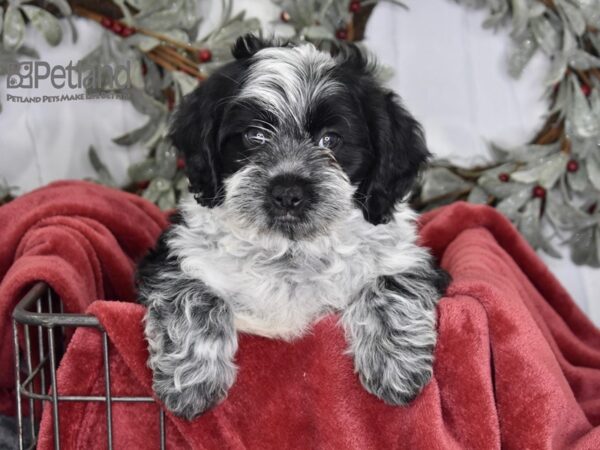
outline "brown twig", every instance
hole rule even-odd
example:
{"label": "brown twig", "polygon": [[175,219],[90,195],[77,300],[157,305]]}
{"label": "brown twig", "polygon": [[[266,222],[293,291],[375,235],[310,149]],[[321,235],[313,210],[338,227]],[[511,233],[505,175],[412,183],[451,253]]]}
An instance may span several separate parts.
{"label": "brown twig", "polygon": [[544,145],[549,144],[555,142],[560,138],[564,131],[564,124],[563,120],[558,118],[558,114],[554,114],[549,117],[545,124],[540,131],[533,140],[532,143],[539,145]]}
{"label": "brown twig", "polygon": [[183,50],[191,53],[195,55],[199,50],[190,44],[185,42],[174,39],[166,35],[161,34],[145,28],[136,28],[137,32],[154,38],[164,43],[166,43]]}
{"label": "brown twig", "polygon": [[560,138],[560,151],[568,156],[571,152],[571,141],[567,138],[565,134],[563,133]]}
{"label": "brown twig", "polygon": [[[167,43],[173,46],[192,53],[194,54],[199,50],[190,44],[185,42],[174,39],[169,36],[141,27],[135,27],[135,32],[152,37],[164,43]],[[79,6],[73,6],[73,12],[80,16],[100,23],[105,16],[83,7]]]}
{"label": "brown twig", "polygon": [[[176,40],[168,36],[143,28],[135,28],[135,32],[141,34],[152,37],[158,40],[162,43],[146,53],[150,59],[160,66],[169,71],[182,71],[199,79],[205,78],[199,71],[197,65],[192,59],[187,58],[175,49],[163,44],[168,44],[196,56],[198,50],[190,44]],[[101,23],[105,16],[81,6],[75,5],[72,10],[78,15],[95,21]]]}
{"label": "brown twig", "polygon": [[187,73],[199,79],[203,79],[205,77],[199,72],[195,63],[181,55],[177,51],[166,46],[157,46],[152,50],[154,54],[160,56],[164,60],[168,61],[172,65],[173,65],[179,70]]}
{"label": "brown twig", "polygon": [[354,22],[352,21],[351,20],[348,24],[346,29],[347,33],[347,40],[351,42],[355,40],[355,31]]}
{"label": "brown twig", "polygon": [[366,26],[369,19],[376,4],[369,4],[367,5],[363,5],[358,13],[354,13],[352,19],[352,36],[349,32],[349,38],[351,35],[353,41],[362,41],[364,37]]}
{"label": "brown twig", "polygon": [[178,70],[176,66],[175,66],[161,55],[154,50],[152,50],[146,53],[146,54],[152,61],[168,70],[173,71],[174,71]]}
{"label": "brown twig", "polygon": [[600,80],[600,69],[594,68],[592,68],[587,71],[593,76],[594,76]]}
{"label": "brown twig", "polygon": [[582,81],[586,84],[586,85],[591,86],[591,81],[589,77],[586,73],[586,71],[575,69],[574,70],[574,71],[580,79]]}
{"label": "brown twig", "polygon": [[178,61],[182,64],[187,66],[192,69],[197,70],[197,64],[193,61],[180,53],[176,50],[170,47],[165,45],[162,45],[155,48],[163,53],[167,54],[172,58]]}
{"label": "brown twig", "polygon": [[554,0],[538,0],[548,8],[554,11],[556,11],[556,6],[554,2]]}

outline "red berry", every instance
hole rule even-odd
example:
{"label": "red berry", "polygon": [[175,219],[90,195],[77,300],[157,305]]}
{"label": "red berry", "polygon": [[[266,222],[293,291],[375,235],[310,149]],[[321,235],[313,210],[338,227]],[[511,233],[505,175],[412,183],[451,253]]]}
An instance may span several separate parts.
{"label": "red berry", "polygon": [[113,24],[113,20],[107,17],[102,17],[100,24],[105,28],[111,28]]}
{"label": "red berry", "polygon": [[582,92],[586,97],[590,95],[591,91],[591,87],[587,84],[583,84],[582,86],[581,84],[581,90]]}
{"label": "red berry", "polygon": [[361,5],[359,0],[354,0],[350,3],[349,7],[349,11],[353,13],[357,13],[361,9]]}
{"label": "red berry", "polygon": [[122,37],[126,38],[132,35],[136,32],[135,28],[126,26],[124,26],[123,29],[120,34]]}
{"label": "red berry", "polygon": [[112,24],[111,29],[112,31],[117,34],[121,34],[123,32],[124,26],[120,22],[116,21]]}
{"label": "red berry", "polygon": [[336,38],[340,40],[345,40],[348,38],[348,34],[346,29],[338,29],[335,34]]}
{"label": "red berry", "polygon": [[198,52],[198,58],[201,62],[205,63],[211,61],[212,57],[212,52],[208,49],[200,49]]}
{"label": "red berry", "polygon": [[546,189],[543,187],[538,185],[534,187],[532,193],[534,197],[543,199],[546,195]]}
{"label": "red berry", "polygon": [[185,162],[183,158],[178,158],[177,161],[177,169],[183,169],[185,166]]}
{"label": "red berry", "polygon": [[499,180],[502,182],[508,182],[510,178],[509,174],[507,173],[500,173],[498,176]]}
{"label": "red berry", "polygon": [[567,171],[572,173],[577,172],[578,168],[579,170],[579,165],[578,161],[572,159],[570,160],[569,160],[566,167]]}
{"label": "red berry", "polygon": [[594,203],[588,207],[587,211],[589,214],[593,214],[596,210],[597,206],[597,203]]}
{"label": "red berry", "polygon": [[290,21],[291,18],[289,13],[286,11],[282,11],[280,15],[280,20],[286,23]]}
{"label": "red berry", "polygon": [[142,190],[146,189],[149,185],[149,180],[144,180],[146,181],[141,181],[136,183],[138,189]]}

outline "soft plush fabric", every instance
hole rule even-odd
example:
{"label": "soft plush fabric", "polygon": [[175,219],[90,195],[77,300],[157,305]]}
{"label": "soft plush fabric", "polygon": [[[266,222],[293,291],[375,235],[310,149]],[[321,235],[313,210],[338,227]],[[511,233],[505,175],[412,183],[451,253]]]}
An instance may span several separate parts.
{"label": "soft plush fabric", "polygon": [[157,207],[137,196],[91,183],[79,181],[55,182],[0,207],[0,413],[14,413],[14,362],[12,341],[11,314],[15,305],[36,281],[43,280],[51,286],[63,300],[65,312],[83,313],[88,305],[99,298],[135,299],[133,276],[136,260],[153,245],[159,233],[168,224],[165,216]]}
{"label": "soft plush fabric", "polygon": [[[345,339],[334,315],[324,319],[306,336],[292,343],[242,335],[238,354],[239,376],[226,401],[192,423],[167,415],[167,447],[203,449],[237,448],[274,449],[288,448],[413,449],[517,449],[600,449],[600,333],[585,317],[510,223],[491,208],[457,203],[422,217],[422,242],[431,248],[455,279],[439,307],[439,332],[434,379],[412,405],[405,408],[388,406],[364,391],[353,371],[351,358],[344,354]],[[132,303],[98,301],[87,310],[98,317],[110,336],[113,395],[151,395],[151,373],[146,365],[147,353],[142,327],[143,307]],[[103,384],[100,334],[83,328],[76,333],[59,371],[59,393],[103,394]],[[105,405],[101,403],[67,403],[60,408],[63,449],[106,448]],[[158,448],[158,406],[150,404],[113,405],[114,441],[116,448]],[[51,409],[46,408],[42,422],[40,448],[52,448]]]}
{"label": "soft plush fabric", "polygon": [[[324,319],[306,336],[292,343],[242,335],[237,360],[240,374],[227,399],[215,409],[190,423],[167,414],[167,448],[256,448],[445,449],[600,448],[600,332],[585,317],[507,220],[489,208],[458,203],[423,216],[421,234],[424,245],[430,246],[454,279],[439,307],[439,333],[434,378],[413,404],[405,408],[388,406],[364,391],[353,371],[351,358],[345,354],[344,336],[334,315]],[[109,334],[112,395],[152,395],[142,322],[144,307],[130,302],[134,297],[132,278],[134,260],[149,247],[166,223],[161,213],[142,199],[86,183],[56,183],[0,209],[0,273],[5,277],[0,286],[0,381],[13,383],[8,318],[13,305],[34,280],[47,280],[64,300],[68,311],[81,311],[96,297],[123,301],[95,301],[87,311],[97,316]],[[78,329],[59,368],[59,394],[101,395],[104,391],[101,336],[96,330]],[[105,405],[99,402],[60,403],[61,449],[106,449]],[[113,404],[114,448],[158,449],[159,421],[156,404]],[[52,448],[51,407],[46,405],[41,425],[39,448]]]}

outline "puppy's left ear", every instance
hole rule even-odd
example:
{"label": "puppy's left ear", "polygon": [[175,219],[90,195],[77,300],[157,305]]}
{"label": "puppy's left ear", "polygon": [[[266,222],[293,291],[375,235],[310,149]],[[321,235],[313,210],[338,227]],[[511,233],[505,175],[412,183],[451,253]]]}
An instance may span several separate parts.
{"label": "puppy's left ear", "polygon": [[366,219],[373,224],[385,223],[389,221],[393,214],[395,204],[403,199],[410,193],[420,171],[427,161],[430,155],[425,143],[424,135],[420,125],[407,110],[402,107],[396,95],[378,88],[377,92],[372,94],[364,106],[368,123],[370,138],[375,158],[372,170],[368,177],[361,182],[356,194]]}

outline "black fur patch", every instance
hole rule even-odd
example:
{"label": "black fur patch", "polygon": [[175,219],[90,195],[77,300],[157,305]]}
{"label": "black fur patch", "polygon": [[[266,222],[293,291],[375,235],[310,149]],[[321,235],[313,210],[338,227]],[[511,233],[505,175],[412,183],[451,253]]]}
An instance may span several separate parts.
{"label": "black fur patch", "polygon": [[[356,46],[349,44],[336,49],[335,69],[327,76],[345,88],[322,99],[311,108],[306,119],[306,130],[316,141],[324,130],[333,131],[343,137],[343,145],[335,149],[335,157],[357,187],[356,200],[368,221],[375,224],[389,221],[396,203],[404,198],[411,190],[419,172],[429,156],[421,128],[417,122],[401,105],[396,95],[381,86],[374,74],[374,70]],[[252,70],[253,56],[263,48],[289,46],[289,43],[272,42],[250,35],[239,38],[231,51],[237,59],[220,69],[198,88],[185,98],[175,115],[170,134],[175,146],[182,152],[186,160],[186,173],[190,181],[190,188],[200,203],[206,206],[215,206],[223,202],[223,179],[242,166],[247,155],[241,141],[242,132],[256,117],[277,127],[279,118],[255,104],[245,102],[237,105],[235,96],[243,86],[248,72]]]}

